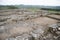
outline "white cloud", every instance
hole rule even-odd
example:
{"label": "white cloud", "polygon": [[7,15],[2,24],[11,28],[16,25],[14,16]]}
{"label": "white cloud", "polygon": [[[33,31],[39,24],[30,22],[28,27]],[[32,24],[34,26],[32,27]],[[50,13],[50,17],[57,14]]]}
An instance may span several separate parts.
{"label": "white cloud", "polygon": [[55,6],[60,5],[60,0],[0,0],[0,4],[7,5],[12,5],[19,4],[32,5],[44,5]]}

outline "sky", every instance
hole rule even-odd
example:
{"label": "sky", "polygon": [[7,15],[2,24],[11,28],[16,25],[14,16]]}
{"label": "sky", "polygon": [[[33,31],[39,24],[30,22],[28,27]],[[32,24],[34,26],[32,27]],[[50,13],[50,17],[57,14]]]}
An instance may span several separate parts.
{"label": "sky", "polygon": [[0,5],[18,5],[22,4],[27,5],[39,5],[52,6],[60,6],[60,0],[0,0]]}

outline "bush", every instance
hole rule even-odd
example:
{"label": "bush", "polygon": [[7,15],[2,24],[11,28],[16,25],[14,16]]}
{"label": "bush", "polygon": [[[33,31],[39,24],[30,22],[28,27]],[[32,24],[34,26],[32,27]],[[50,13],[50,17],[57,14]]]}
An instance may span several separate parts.
{"label": "bush", "polygon": [[56,9],[48,8],[40,8],[43,10],[55,11],[60,11],[60,9]]}

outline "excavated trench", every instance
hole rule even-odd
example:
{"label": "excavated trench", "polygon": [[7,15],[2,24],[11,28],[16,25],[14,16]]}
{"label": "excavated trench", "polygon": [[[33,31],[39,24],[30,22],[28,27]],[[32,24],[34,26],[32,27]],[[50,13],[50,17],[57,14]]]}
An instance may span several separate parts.
{"label": "excavated trench", "polygon": [[[45,17],[41,17],[41,13],[40,12],[36,12],[34,13],[30,11],[25,12],[21,12],[21,10],[16,10],[12,11],[8,10],[10,11],[6,10],[8,11],[1,11],[0,14],[1,14],[0,19],[0,40],[60,40],[60,20],[58,23],[58,20],[53,19]],[[23,11],[24,11],[24,10],[23,9]],[[43,12],[42,11],[42,13],[43,13]],[[58,24],[59,24],[59,25],[58,26]]]}

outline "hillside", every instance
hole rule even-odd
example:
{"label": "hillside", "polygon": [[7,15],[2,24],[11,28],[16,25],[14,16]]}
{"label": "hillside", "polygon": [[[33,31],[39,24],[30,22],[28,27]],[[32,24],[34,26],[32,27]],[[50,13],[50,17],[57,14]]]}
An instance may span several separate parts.
{"label": "hillside", "polygon": [[20,8],[18,9],[23,8],[25,8],[36,9],[34,8],[46,10],[51,10],[60,11],[60,6],[49,6],[37,5],[0,5],[0,9],[16,9]]}

